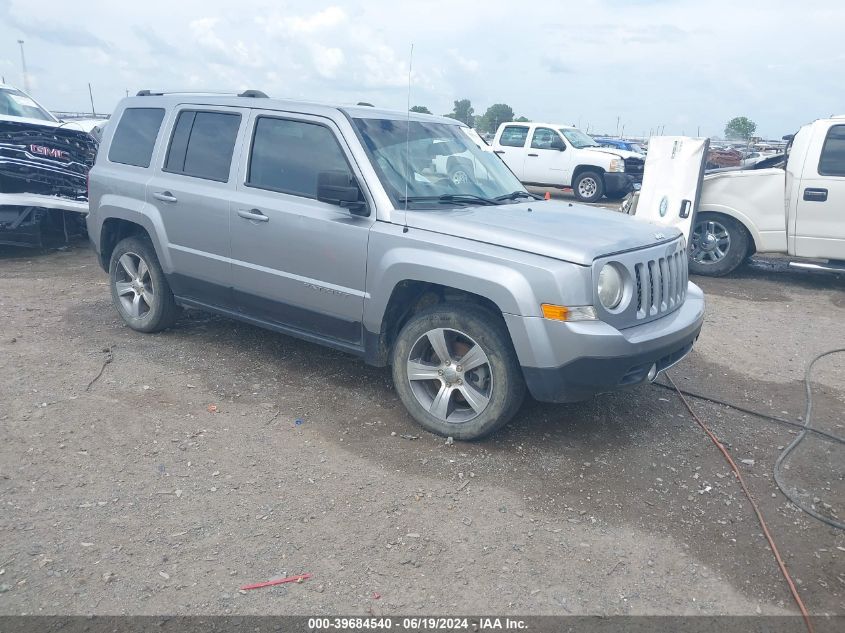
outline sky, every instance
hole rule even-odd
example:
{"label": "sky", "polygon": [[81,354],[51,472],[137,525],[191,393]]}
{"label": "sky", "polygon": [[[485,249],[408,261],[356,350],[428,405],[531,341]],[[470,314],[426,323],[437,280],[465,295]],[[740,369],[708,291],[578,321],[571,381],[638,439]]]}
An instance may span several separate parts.
{"label": "sky", "polygon": [[23,39],[32,95],[50,110],[91,111],[87,84],[91,82],[97,112],[110,112],[121,98],[142,89],[239,90],[254,87],[276,97],[347,103],[362,101],[397,110],[407,108],[410,50],[413,43],[410,105],[425,105],[438,115],[451,112],[454,99],[469,98],[478,116],[491,104],[505,102],[530,120],[577,125],[590,131],[643,136],[661,127],[666,134],[723,136],[725,123],[734,116],[749,116],[762,136],[777,139],[816,118],[845,113],[845,33],[845,4],[839,0],[607,0],[443,1],[439,0],[344,2],[337,0],[284,1],[216,0],[53,1],[0,0],[0,73],[6,82],[24,88],[18,40]]}

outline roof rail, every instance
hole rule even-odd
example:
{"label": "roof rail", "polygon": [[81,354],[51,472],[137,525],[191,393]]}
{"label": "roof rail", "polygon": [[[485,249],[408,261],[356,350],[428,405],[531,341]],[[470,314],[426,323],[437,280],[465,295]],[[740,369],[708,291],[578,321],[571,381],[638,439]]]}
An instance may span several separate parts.
{"label": "roof rail", "polygon": [[263,98],[268,98],[267,94],[258,90],[249,89],[239,93],[224,91],[193,90],[183,90],[157,91],[144,89],[137,92],[135,96],[160,96],[168,94],[210,94],[229,95],[242,97]]}

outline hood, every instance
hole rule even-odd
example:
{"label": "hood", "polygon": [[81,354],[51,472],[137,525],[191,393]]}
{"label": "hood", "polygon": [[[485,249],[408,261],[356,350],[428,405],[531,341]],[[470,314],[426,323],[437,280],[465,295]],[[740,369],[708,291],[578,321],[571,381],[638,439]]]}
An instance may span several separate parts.
{"label": "hood", "polygon": [[621,157],[622,159],[635,158],[642,160],[644,160],[646,156],[632,151],[605,147],[587,147],[582,150],[592,151],[615,155]]}
{"label": "hood", "polygon": [[532,202],[495,206],[461,207],[445,210],[409,210],[406,214],[407,226],[544,256],[583,265],[590,265],[598,257],[652,246],[674,240],[681,234],[676,229],[656,226],[610,210],[565,202],[536,200]]}

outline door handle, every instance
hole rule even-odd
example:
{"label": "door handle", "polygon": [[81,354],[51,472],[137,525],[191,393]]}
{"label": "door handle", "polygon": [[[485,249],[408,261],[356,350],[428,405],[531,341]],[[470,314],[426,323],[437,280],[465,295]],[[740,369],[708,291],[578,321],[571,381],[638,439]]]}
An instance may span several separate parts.
{"label": "door handle", "polygon": [[265,222],[269,221],[269,217],[264,214],[258,209],[248,209],[250,210],[243,209],[239,209],[237,212],[238,216],[245,219],[254,221]]}
{"label": "door handle", "polygon": [[502,150],[494,150],[494,153],[497,154],[503,154],[506,153]]}
{"label": "door handle", "polygon": [[526,155],[529,157],[538,157],[539,155],[535,153],[530,153]]}
{"label": "door handle", "polygon": [[161,201],[173,203],[177,202],[177,197],[173,196],[171,192],[167,191],[161,192],[154,192],[152,195],[154,198]]}
{"label": "door handle", "polygon": [[827,201],[828,195],[828,189],[824,188],[804,188],[803,199],[805,201],[812,201],[823,202]]}

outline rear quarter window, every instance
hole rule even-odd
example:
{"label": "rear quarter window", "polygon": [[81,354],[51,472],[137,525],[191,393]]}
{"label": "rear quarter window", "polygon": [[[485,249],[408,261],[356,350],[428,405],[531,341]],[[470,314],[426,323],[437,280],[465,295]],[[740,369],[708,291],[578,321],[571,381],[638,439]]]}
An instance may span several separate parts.
{"label": "rear quarter window", "polygon": [[818,170],[820,175],[829,176],[845,176],[845,125],[835,125],[830,128],[824,143],[821,154]]}
{"label": "rear quarter window", "polygon": [[504,128],[500,137],[499,144],[503,146],[520,147],[524,147],[528,134],[528,127],[522,126],[508,126]]}
{"label": "rear quarter window", "polygon": [[107,159],[112,162],[146,168],[150,165],[152,154],[165,112],[164,108],[127,108],[123,113],[113,135]]}
{"label": "rear quarter window", "polygon": [[228,182],[234,148],[242,116],[237,113],[183,110],[177,118],[163,171],[210,180]]}

